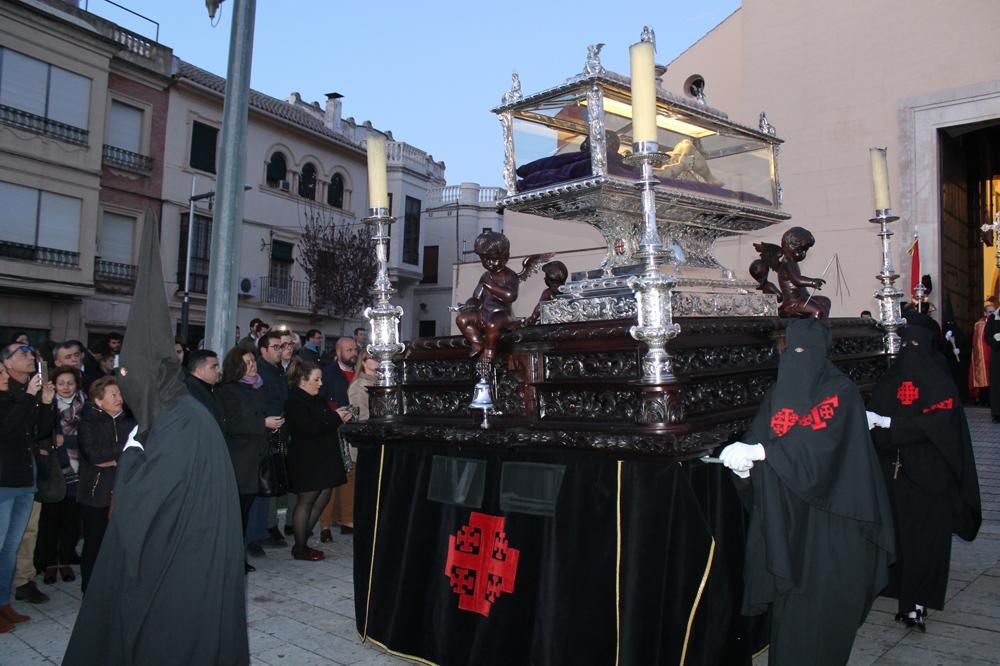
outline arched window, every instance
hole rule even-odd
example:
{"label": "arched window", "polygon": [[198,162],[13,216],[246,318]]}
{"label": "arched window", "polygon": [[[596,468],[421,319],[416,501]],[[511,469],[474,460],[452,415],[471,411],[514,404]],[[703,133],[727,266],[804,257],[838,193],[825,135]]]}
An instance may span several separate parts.
{"label": "arched window", "polygon": [[311,163],[306,163],[303,167],[301,172],[298,190],[300,196],[307,199],[314,200],[316,188],[316,167]]}
{"label": "arched window", "polygon": [[266,175],[266,184],[270,187],[279,188],[282,182],[287,180],[287,166],[286,159],[283,153],[276,151],[271,155],[267,164]]}
{"label": "arched window", "polygon": [[338,208],[344,208],[344,179],[342,175],[338,173],[331,178],[328,190],[327,203],[331,206]]}

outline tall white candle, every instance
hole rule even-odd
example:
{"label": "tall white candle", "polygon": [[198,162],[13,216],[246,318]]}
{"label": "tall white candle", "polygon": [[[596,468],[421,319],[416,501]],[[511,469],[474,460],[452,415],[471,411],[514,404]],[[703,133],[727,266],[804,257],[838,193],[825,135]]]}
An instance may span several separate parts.
{"label": "tall white candle", "polygon": [[369,202],[369,207],[373,209],[380,208],[388,208],[386,142],[384,137],[380,135],[372,135],[367,138],[367,147]]}
{"label": "tall white candle", "polygon": [[887,158],[887,148],[870,148],[870,153],[875,203],[875,210],[882,210],[891,208],[889,189]]}
{"label": "tall white candle", "polygon": [[630,46],[632,112],[633,128],[633,142],[657,142],[656,113],[656,82],[654,62],[654,48],[651,42],[640,42]]}

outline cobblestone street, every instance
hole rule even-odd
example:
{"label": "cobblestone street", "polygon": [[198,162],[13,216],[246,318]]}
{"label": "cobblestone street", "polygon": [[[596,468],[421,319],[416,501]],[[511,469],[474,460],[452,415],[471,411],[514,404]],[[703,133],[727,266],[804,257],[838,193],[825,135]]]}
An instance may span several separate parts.
{"label": "cobblestone street", "polygon": [[[850,664],[897,666],[923,664],[964,666],[970,664],[1000,664],[1000,425],[992,425],[988,409],[967,410],[975,446],[984,510],[984,523],[977,540],[970,544],[955,538],[946,610],[929,612],[926,635],[894,622],[895,600],[879,598],[865,625],[860,629]],[[334,534],[334,544],[314,544],[325,551],[328,559],[317,563],[292,561],[288,549],[268,550],[265,558],[251,560],[258,570],[249,576],[249,635],[253,664],[268,666],[386,665],[410,662],[387,655],[374,645],[362,645],[355,629],[352,578],[352,537]],[[43,585],[38,578],[38,584],[52,599],[39,607],[15,601],[16,610],[32,615],[32,621],[18,626],[14,633],[0,635],[0,663],[6,666],[60,663],[79,606],[80,582]],[[766,652],[755,659],[755,666],[767,664]]]}

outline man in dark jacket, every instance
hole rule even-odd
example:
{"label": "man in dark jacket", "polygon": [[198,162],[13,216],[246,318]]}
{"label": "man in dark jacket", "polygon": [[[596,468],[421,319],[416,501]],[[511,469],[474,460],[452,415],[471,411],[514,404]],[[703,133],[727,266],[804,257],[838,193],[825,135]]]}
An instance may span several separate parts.
{"label": "man in dark jacket", "polygon": [[299,357],[303,360],[319,363],[323,350],[323,333],[318,329],[309,329],[305,336],[306,342],[299,351]]}
{"label": "man in dark jacket", "polygon": [[218,422],[221,431],[225,434],[225,417],[224,412],[215,392],[221,373],[218,356],[213,350],[193,350],[189,355],[186,365],[188,372],[185,378],[185,384],[192,396],[204,405]]}
{"label": "man in dark jacket", "polygon": [[348,337],[342,337],[336,342],[335,361],[324,368],[322,372],[322,386],[320,394],[329,401],[335,402],[337,408],[349,405],[347,393],[349,385],[353,378],[359,350],[354,338]]}
{"label": "man in dark jacket", "polygon": [[[289,388],[282,362],[283,351],[286,347],[280,331],[269,331],[262,335],[258,341],[258,374],[263,383],[259,391],[265,408],[265,417],[283,417]],[[252,509],[247,535],[259,534],[265,525],[270,536],[266,540],[249,543],[247,551],[251,556],[259,557],[264,555],[261,544],[277,547],[287,547],[287,542],[282,536],[276,525],[276,500],[272,498],[258,498],[255,502],[256,509]],[[267,504],[266,510],[262,514],[261,504]]]}

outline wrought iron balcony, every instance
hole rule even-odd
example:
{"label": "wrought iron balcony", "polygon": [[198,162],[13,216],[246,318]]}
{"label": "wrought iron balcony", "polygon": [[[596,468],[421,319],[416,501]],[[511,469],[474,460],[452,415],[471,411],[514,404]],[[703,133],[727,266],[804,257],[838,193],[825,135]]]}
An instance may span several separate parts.
{"label": "wrought iron balcony", "polygon": [[152,158],[117,147],[105,144],[103,147],[103,161],[107,164],[140,174],[149,175],[152,170]]}
{"label": "wrought iron balcony", "polygon": [[307,309],[310,307],[310,286],[307,281],[285,280],[277,280],[262,276],[259,280],[259,299],[263,304],[284,306]]}
{"label": "wrought iron balcony", "polygon": [[67,142],[82,145],[88,145],[89,131],[40,116],[12,107],[0,104],[0,122],[39,134],[54,137]]}
{"label": "wrought iron balcony", "polygon": [[64,250],[24,244],[0,240],[0,257],[4,257],[64,267],[77,267],[79,263],[79,253]]}

